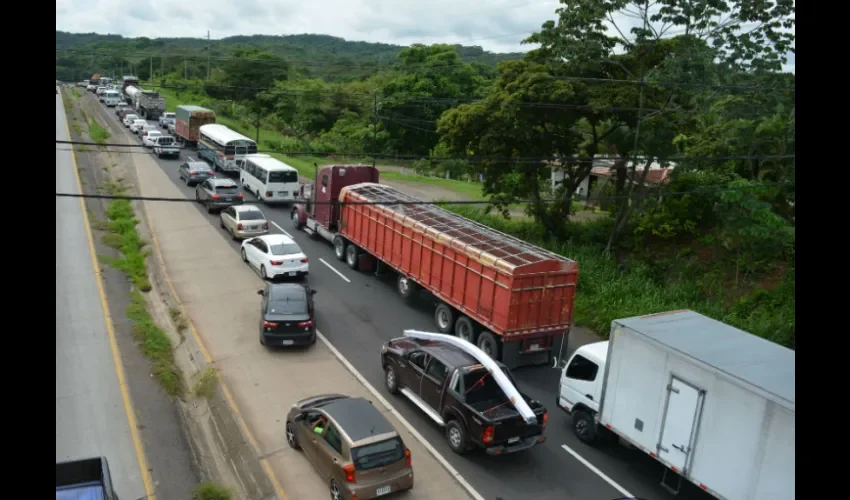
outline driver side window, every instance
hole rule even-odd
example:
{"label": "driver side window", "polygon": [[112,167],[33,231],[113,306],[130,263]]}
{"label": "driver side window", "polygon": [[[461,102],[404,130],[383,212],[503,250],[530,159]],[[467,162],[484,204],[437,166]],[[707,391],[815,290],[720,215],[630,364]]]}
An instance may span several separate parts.
{"label": "driver side window", "polygon": [[421,351],[417,351],[410,354],[409,358],[409,362],[413,365],[424,371],[427,365],[428,361],[428,357],[427,353]]}

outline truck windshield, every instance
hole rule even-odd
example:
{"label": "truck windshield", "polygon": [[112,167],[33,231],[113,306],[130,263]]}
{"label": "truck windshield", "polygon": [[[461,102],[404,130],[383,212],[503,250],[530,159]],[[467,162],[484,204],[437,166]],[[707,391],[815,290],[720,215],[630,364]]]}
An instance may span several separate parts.
{"label": "truck windshield", "polygon": [[356,469],[362,471],[385,466],[399,461],[404,458],[404,447],[398,436],[390,439],[376,443],[353,448],[351,451],[352,458]]}

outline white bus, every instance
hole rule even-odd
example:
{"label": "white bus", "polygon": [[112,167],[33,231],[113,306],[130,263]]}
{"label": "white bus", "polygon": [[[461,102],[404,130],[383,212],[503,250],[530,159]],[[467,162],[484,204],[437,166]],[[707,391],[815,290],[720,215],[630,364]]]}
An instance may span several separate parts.
{"label": "white bus", "polygon": [[120,93],[116,90],[105,90],[102,94],[104,104],[108,107],[113,107],[122,102]]}
{"label": "white bus", "polygon": [[239,161],[243,159],[246,155],[258,153],[256,142],[220,124],[209,124],[199,127],[198,155],[212,164],[216,170],[239,172]]}
{"label": "white bus", "polygon": [[273,203],[277,202],[292,203],[295,199],[299,186],[299,175],[296,169],[276,159],[263,154],[245,156],[240,178],[242,186],[264,203]]}

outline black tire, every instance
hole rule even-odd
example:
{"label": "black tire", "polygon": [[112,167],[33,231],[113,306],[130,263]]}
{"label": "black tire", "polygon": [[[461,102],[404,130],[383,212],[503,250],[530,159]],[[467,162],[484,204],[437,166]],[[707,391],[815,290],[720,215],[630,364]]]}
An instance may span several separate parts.
{"label": "black tire", "polygon": [[209,203],[205,203],[206,209],[208,214],[209,214],[213,213],[213,209]]}
{"label": "black tire", "polygon": [[303,228],[304,224],[300,222],[300,218],[297,210],[293,209],[291,212],[291,216],[290,217],[292,222],[295,229],[299,230]]}
{"label": "black tire", "polygon": [[297,436],[295,433],[291,423],[287,420],[285,428],[285,431],[287,442],[292,449],[298,450],[302,449],[298,443]]}
{"label": "black tire", "polygon": [[398,381],[397,375],[394,370],[391,366],[387,366],[385,373],[385,384],[388,391],[392,394],[398,394],[400,389]]}
{"label": "black tire", "polygon": [[[196,202],[200,203],[201,202],[199,194],[196,188],[195,193],[195,198]],[[187,181],[187,186],[188,184],[188,179]]]}
{"label": "black tire", "polygon": [[334,250],[337,260],[341,261],[345,260],[346,241],[340,235],[336,235],[333,239]]}
{"label": "black tire", "polygon": [[469,450],[466,431],[463,425],[456,420],[450,420],[446,425],[446,437],[449,445],[452,451],[460,455],[464,454]]}
{"label": "black tire", "polygon": [[248,261],[244,248],[242,248],[240,252],[241,253],[241,257],[243,261],[243,262],[247,263]]}
{"label": "black tire", "polygon": [[477,345],[480,349],[493,359],[498,361],[500,358],[501,344],[494,334],[488,331],[483,331],[478,335]]}
{"label": "black tire", "polygon": [[456,316],[455,311],[448,305],[442,302],[440,302],[437,306],[434,313],[435,323],[439,332],[445,334],[453,333]]}
{"label": "black tire", "polygon": [[415,295],[418,290],[418,284],[404,275],[400,274],[397,279],[397,291],[404,301],[411,301]]}
{"label": "black tire", "polygon": [[358,248],[354,244],[349,244],[346,249],[346,265],[353,270],[357,270],[359,266],[359,257],[360,253]]}
{"label": "black tire", "polygon": [[573,429],[575,434],[579,440],[586,444],[592,444],[597,440],[598,434],[596,424],[591,416],[587,412],[579,410],[573,413]]}
{"label": "black tire", "polygon": [[222,219],[221,220],[221,216],[219,219],[220,225],[221,228],[226,229]]}
{"label": "black tire", "polygon": [[260,269],[261,277],[265,280],[269,279],[268,278],[264,264],[263,266],[262,264]]}
{"label": "black tire", "polygon": [[330,495],[331,500],[345,500],[345,495],[341,487],[337,484],[335,480],[330,480]]}
{"label": "black tire", "polygon": [[475,344],[478,336],[478,325],[467,316],[461,316],[455,321],[454,331],[456,336],[473,344]]}

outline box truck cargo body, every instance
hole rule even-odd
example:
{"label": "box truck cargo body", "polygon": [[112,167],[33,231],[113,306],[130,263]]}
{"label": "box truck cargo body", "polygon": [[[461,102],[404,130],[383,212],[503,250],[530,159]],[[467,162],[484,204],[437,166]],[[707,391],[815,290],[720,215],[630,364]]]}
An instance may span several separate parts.
{"label": "box truck cargo body", "polygon": [[721,500],[789,500],[795,498],[795,353],[791,350],[692,311],[679,311],[613,321],[609,341],[579,347],[563,371],[558,398],[559,406],[571,413],[576,434],[585,442],[594,441],[597,436],[611,433],[666,465],[662,485],[677,493],[682,477]]}
{"label": "box truck cargo body", "polygon": [[[436,300],[434,319],[440,333],[456,335],[478,345],[484,352],[511,368],[526,365],[551,364],[564,345],[571,325],[578,270],[576,262],[495,230],[433,205],[425,204],[388,186],[377,183],[378,171],[369,166],[335,167],[322,168],[316,194],[317,203],[307,207],[296,207],[292,215],[297,227],[304,226],[334,243],[336,256],[353,268],[392,269],[397,275],[398,294],[408,300],[416,289],[426,289]],[[339,204],[318,204],[324,199],[333,200],[338,197]]]}

